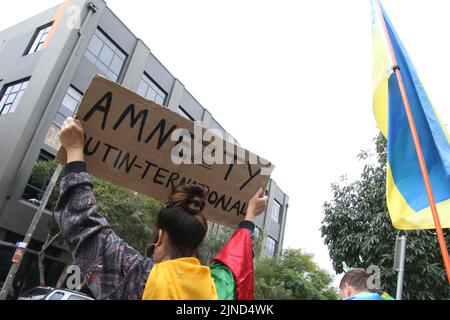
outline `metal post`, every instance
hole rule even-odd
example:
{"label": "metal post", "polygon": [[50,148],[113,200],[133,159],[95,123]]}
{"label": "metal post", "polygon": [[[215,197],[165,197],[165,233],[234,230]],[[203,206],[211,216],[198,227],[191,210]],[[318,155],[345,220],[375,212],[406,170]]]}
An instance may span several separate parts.
{"label": "metal post", "polygon": [[403,236],[397,236],[396,241],[395,250],[394,267],[395,271],[398,271],[397,286],[396,296],[396,300],[402,300],[403,290],[404,268],[406,253],[406,241],[407,239],[405,235],[401,235]]}
{"label": "metal post", "polygon": [[16,249],[15,258],[9,272],[2,289],[0,293],[0,300],[6,300],[8,292],[12,286],[14,280],[19,269],[24,255],[24,251],[28,245],[32,238],[34,232],[38,224],[56,184],[58,178],[63,168],[63,167],[60,163],[55,170],[48,186],[47,187],[36,214],[35,214],[24,239],[20,246]]}
{"label": "metal post", "polygon": [[391,58],[393,63],[392,70],[396,75],[404,106],[414,144],[420,167],[431,211],[442,256],[447,276],[448,283],[450,284],[450,258],[447,246],[437,210],[436,203],[433,193],[425,161],[413,116],[406,91],[405,85],[404,85],[399,67],[386,25],[386,23],[380,7],[379,0],[375,0],[377,5],[379,14],[383,27],[385,35],[390,52]]}

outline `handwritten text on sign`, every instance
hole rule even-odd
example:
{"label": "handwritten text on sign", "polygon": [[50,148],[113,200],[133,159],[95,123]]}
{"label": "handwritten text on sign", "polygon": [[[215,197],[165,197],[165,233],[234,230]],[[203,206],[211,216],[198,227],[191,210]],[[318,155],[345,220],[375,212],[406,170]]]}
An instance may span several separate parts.
{"label": "handwritten text on sign", "polygon": [[[192,121],[186,119],[166,108],[149,101],[117,84],[99,76],[95,76],[80,105],[77,116],[82,123],[86,137],[84,153],[89,172],[99,177],[135,191],[140,192],[161,201],[166,201],[173,187],[185,183],[198,183],[208,187],[207,205],[204,211],[206,218],[235,228],[244,217],[248,201],[260,187],[266,188],[273,166],[265,160],[240,147],[229,142]],[[65,164],[66,157],[64,149],[60,149],[57,158]]]}

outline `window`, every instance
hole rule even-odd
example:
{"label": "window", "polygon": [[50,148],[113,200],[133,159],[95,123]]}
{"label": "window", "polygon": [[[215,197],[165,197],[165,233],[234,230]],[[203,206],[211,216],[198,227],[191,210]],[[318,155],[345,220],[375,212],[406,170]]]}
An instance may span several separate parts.
{"label": "window", "polygon": [[67,117],[73,116],[82,98],[82,93],[72,86],[70,86],[67,91],[65,95],[62,103],[57,113],[53,122],[61,128]]}
{"label": "window", "polygon": [[64,298],[64,293],[60,292],[56,292],[52,294],[47,300],[62,300],[63,296]]}
{"label": "window", "polygon": [[261,229],[259,227],[255,226],[254,232],[254,236],[256,240],[261,234]]}
{"label": "window", "polygon": [[280,203],[278,201],[274,200],[272,207],[271,216],[272,219],[278,223],[279,223],[280,219],[281,207],[282,207]]}
{"label": "window", "polygon": [[17,106],[20,101],[29,81],[29,78],[22,80],[9,84],[5,85],[4,89],[0,97],[0,115],[4,115],[12,113],[16,110]]}
{"label": "window", "polygon": [[274,257],[277,243],[273,238],[269,237],[268,236],[266,243],[266,250],[269,257]]}
{"label": "window", "polygon": [[102,73],[112,80],[117,81],[127,56],[104,32],[99,29],[97,29],[92,37],[87,49],[85,56],[95,65],[102,71]]}
{"label": "window", "polygon": [[31,42],[26,51],[25,55],[33,54],[34,53],[42,49],[45,42],[51,30],[53,23],[53,22],[49,23],[49,24],[42,26],[36,30]]}
{"label": "window", "polygon": [[68,300],[92,300],[88,298],[86,297],[84,297],[80,295],[71,295]]}
{"label": "window", "polygon": [[195,120],[183,107],[179,106],[178,111],[179,114],[186,118],[190,120],[195,121]]}
{"label": "window", "polygon": [[[51,295],[51,289],[45,288],[36,287],[26,291],[20,295],[23,298],[44,300],[50,293]],[[10,260],[10,256],[8,260],[9,262]],[[7,250],[3,250],[1,251],[5,251]]]}
{"label": "window", "polygon": [[[41,152],[34,166],[33,171],[23,193],[22,198],[30,203],[36,205],[40,205],[40,201],[42,198],[49,183],[56,165],[49,162],[54,159],[54,156],[42,149]],[[50,202],[45,209],[52,210]]]}
{"label": "window", "polygon": [[226,137],[226,132],[224,128],[213,118],[212,118],[208,129],[214,129],[220,131],[222,135],[222,137]]}
{"label": "window", "polygon": [[145,72],[141,77],[141,78],[137,93],[142,96],[149,100],[150,100],[158,104],[163,105],[165,101],[167,94],[167,93],[162,90]]}

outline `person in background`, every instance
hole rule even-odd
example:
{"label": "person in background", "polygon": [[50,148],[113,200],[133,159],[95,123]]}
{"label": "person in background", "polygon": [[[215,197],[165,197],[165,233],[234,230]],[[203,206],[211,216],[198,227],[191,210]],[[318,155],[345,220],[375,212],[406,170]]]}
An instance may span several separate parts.
{"label": "person in background", "polygon": [[60,141],[67,153],[67,164],[65,168],[65,176],[60,183],[60,195],[55,212],[55,218],[72,253],[75,265],[79,266],[86,283],[96,299],[158,300],[162,299],[205,300],[214,299],[233,300],[254,299],[252,234],[254,230],[254,219],[266,209],[268,199],[261,188],[248,203],[245,219],[234,233],[209,266],[203,266],[196,257],[197,251],[207,232],[207,222],[203,214],[207,193],[204,187],[196,184],[187,184],[175,187],[168,201],[158,214],[156,224],[158,231],[149,257],[145,257],[118,237],[105,218],[99,213],[93,190],[93,183],[84,161],[84,132],[81,124],[77,119],[67,118],[60,132]]}
{"label": "person in background", "polygon": [[385,300],[381,295],[368,288],[368,284],[370,276],[366,271],[362,269],[355,268],[346,272],[341,281],[339,286],[341,293],[341,298],[344,300]]}

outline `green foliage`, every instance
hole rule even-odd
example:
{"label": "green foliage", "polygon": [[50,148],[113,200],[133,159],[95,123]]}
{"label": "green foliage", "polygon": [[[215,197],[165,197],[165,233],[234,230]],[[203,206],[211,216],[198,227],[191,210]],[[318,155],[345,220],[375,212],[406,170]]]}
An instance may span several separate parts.
{"label": "green foliage", "polygon": [[155,232],[155,221],[157,214],[161,208],[162,204],[142,194],[125,189],[104,180],[94,177],[94,191],[96,198],[99,211],[103,214],[119,237],[125,240],[131,246],[138,250],[143,254],[145,254],[146,249],[153,240]]}
{"label": "green foliage", "polygon": [[255,228],[254,238],[253,240],[254,244],[253,249],[254,247],[254,253],[255,257],[260,257],[263,247],[264,239],[266,239],[268,235],[266,231],[264,230],[258,232],[257,233]]}
{"label": "green foliage", "polygon": [[[96,197],[99,210],[106,218],[116,233],[130,245],[144,254],[148,246],[153,239],[156,215],[162,207],[161,203],[139,193],[128,190],[111,183],[98,178],[94,177],[94,193]],[[37,186],[41,189],[45,189],[57,165],[56,161],[41,161],[36,163],[29,184]],[[54,190],[46,208],[51,211],[55,208],[56,202],[59,196],[59,181]],[[51,234],[54,235],[60,230],[52,218],[50,225]],[[27,192],[26,190],[24,197],[26,197]],[[43,194],[40,194],[39,201]]]}
{"label": "green foliage", "polygon": [[[208,232],[203,241],[199,249],[199,257],[201,261],[204,265],[208,265],[210,262],[217,254],[233,234],[233,230],[224,226],[219,225],[215,224],[211,224],[209,227]],[[258,234],[255,232],[252,239],[254,244],[253,247],[255,257],[259,257],[261,252],[262,248],[263,241],[267,235],[266,233],[262,232]]]}
{"label": "green foliage", "polygon": [[[396,287],[397,273],[393,271],[395,241],[398,231],[394,229],[390,220],[385,197],[386,163],[386,141],[381,134],[375,139],[376,153],[375,161],[369,152],[361,152],[358,157],[366,163],[359,180],[350,183],[344,179],[331,185],[334,199],[324,204],[324,218],[321,229],[324,241],[327,246],[335,269],[337,273],[343,273],[342,262],[344,261],[351,267],[367,268],[371,265],[380,266],[382,289],[395,295]],[[444,268],[435,233],[431,230],[407,231],[407,246],[404,285],[404,299],[450,299],[450,287],[447,282]],[[450,233],[446,232],[447,243],[450,243]]]}
{"label": "green foliage", "polygon": [[[28,200],[32,199],[41,200],[53,174],[57,166],[58,165],[56,161],[39,161],[34,165],[33,172],[31,176],[27,186],[24,192],[23,198]],[[53,191],[46,206],[46,209],[52,211],[56,204],[57,200],[59,196],[59,183],[62,177],[61,173],[57,183],[57,187]]]}
{"label": "green foliage", "polygon": [[218,225],[214,225],[214,227],[210,226],[208,232],[203,241],[199,249],[199,258],[203,265],[209,265],[210,261],[214,258],[221,249],[230,238],[232,234],[233,230],[222,226],[217,229]]}
{"label": "green foliage", "polygon": [[[288,250],[279,258],[277,257],[268,259],[256,260],[255,265],[255,295],[256,299],[275,299],[279,300],[284,299],[338,299],[336,291],[331,286],[333,279],[326,271],[320,269],[313,261],[312,255],[303,253],[299,250]],[[232,235],[233,230],[224,227],[210,226],[209,231],[202,244],[199,251],[200,259],[204,265],[208,265]],[[255,240],[255,257],[259,256],[260,249],[264,234],[260,233]]]}
{"label": "green foliage", "polygon": [[305,300],[336,300],[338,297],[337,293],[331,286],[333,280],[332,276],[325,271],[319,268],[313,261],[313,256],[296,249],[291,249],[283,252],[281,257],[267,258],[257,261],[255,268],[255,298],[263,300],[271,299],[276,300],[298,299]]}

